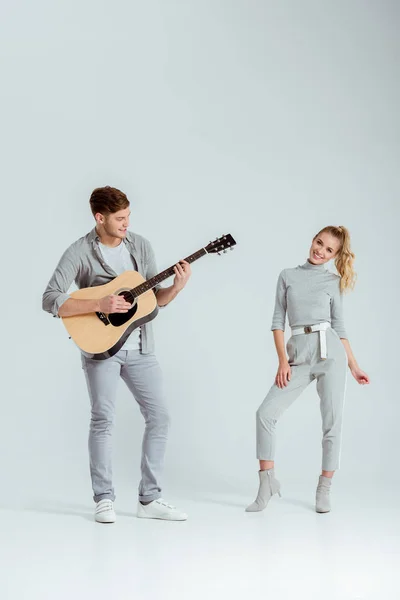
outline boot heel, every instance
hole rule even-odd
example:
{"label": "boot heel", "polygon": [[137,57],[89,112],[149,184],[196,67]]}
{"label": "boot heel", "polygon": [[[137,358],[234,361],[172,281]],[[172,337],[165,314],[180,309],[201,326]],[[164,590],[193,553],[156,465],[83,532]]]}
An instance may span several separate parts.
{"label": "boot heel", "polygon": [[273,495],[278,493],[280,497],[280,486],[279,482],[275,478],[273,469],[267,469],[269,470],[259,471],[259,475],[260,483],[258,493],[255,501],[250,505],[246,508],[246,512],[258,512],[264,510],[269,502]]}
{"label": "boot heel", "polygon": [[281,498],[282,496],[281,497],[281,492],[279,491],[277,492],[279,497]]}

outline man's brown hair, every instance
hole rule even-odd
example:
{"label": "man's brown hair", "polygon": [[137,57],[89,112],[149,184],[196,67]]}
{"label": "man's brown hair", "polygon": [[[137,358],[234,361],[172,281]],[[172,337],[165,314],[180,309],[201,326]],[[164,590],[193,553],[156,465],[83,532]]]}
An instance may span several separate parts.
{"label": "man's brown hair", "polygon": [[108,186],[96,188],[92,193],[90,199],[90,205],[93,215],[99,213],[106,215],[117,212],[126,208],[130,205],[130,203],[126,195],[118,189]]}

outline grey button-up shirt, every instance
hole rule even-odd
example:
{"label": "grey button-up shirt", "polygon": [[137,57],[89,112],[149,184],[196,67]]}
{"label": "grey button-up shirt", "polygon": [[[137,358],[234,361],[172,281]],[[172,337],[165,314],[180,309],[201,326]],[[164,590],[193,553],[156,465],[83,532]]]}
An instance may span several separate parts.
{"label": "grey button-up shirt", "polygon": [[[44,310],[59,318],[58,312],[63,303],[70,297],[68,290],[74,281],[78,288],[89,287],[106,284],[118,275],[105,262],[98,245],[99,239],[95,227],[93,230],[69,246],[62,256],[43,294],[42,305]],[[158,273],[154,252],[149,241],[138,234],[128,231],[125,239],[123,240],[133,260],[133,268],[139,272],[147,281]],[[154,352],[154,338],[152,326],[150,322],[141,326],[141,353],[146,354]],[[156,294],[160,286],[153,288]]]}

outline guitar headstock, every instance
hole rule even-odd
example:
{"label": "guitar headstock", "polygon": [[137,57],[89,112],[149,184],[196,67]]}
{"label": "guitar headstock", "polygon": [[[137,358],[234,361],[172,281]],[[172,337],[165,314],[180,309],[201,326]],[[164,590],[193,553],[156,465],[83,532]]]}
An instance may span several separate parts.
{"label": "guitar headstock", "polygon": [[222,252],[227,253],[228,249],[233,250],[233,247],[237,244],[231,234],[226,234],[209,243],[204,249],[209,253],[215,253],[219,254]]}

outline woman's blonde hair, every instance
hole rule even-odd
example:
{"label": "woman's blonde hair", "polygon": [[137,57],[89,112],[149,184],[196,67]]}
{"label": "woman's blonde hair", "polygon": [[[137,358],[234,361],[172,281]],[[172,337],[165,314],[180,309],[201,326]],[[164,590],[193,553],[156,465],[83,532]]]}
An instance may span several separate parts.
{"label": "woman's blonde hair", "polygon": [[341,292],[353,289],[356,281],[356,275],[353,266],[355,255],[351,250],[351,245],[350,234],[347,228],[343,226],[326,226],[314,237],[316,237],[325,232],[339,240],[340,246],[335,261],[335,265],[340,277],[340,288]]}

